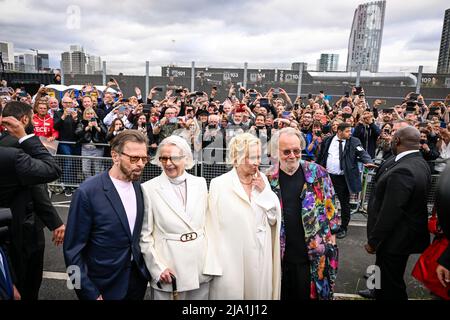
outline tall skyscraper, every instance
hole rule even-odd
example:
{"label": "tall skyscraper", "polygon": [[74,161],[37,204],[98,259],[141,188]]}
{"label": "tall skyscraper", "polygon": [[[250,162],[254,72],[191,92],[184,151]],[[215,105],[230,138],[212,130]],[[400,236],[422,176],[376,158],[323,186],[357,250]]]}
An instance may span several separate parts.
{"label": "tall skyscraper", "polygon": [[15,70],[21,72],[31,73],[35,73],[37,72],[36,61],[36,55],[27,53],[23,54],[19,54],[14,56],[15,66]]}
{"label": "tall skyscraper", "polygon": [[[14,46],[12,42],[0,41],[0,52],[1,52],[4,69],[6,71],[13,71],[14,69]],[[0,70],[3,70],[1,64],[0,66]]]}
{"label": "tall skyscraper", "polygon": [[92,74],[96,71],[101,70],[101,58],[96,56],[87,54],[82,46],[78,45],[70,45],[70,51],[64,52],[61,55],[62,69],[64,73],[83,74]]}
{"label": "tall skyscraper", "polygon": [[450,9],[447,9],[445,12],[444,20],[441,39],[439,54],[438,64],[437,69],[437,73],[442,74],[450,74]]}
{"label": "tall skyscraper", "polygon": [[338,71],[339,54],[326,54],[322,53],[320,58],[318,61],[318,71],[322,72],[326,71],[330,72],[331,71]]}
{"label": "tall skyscraper", "polygon": [[359,67],[361,70],[366,70],[372,72],[378,72],[381,45],[384,22],[386,1],[377,1],[359,5],[355,11],[349,40],[347,63],[347,71],[357,71]]}
{"label": "tall skyscraper", "polygon": [[49,68],[49,56],[48,54],[40,53],[37,56],[37,58],[39,70],[48,70]]}

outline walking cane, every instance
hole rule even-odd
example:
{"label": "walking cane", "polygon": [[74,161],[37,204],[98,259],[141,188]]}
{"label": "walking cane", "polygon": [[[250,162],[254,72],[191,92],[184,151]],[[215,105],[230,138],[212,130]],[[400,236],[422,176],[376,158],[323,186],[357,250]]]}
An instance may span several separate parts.
{"label": "walking cane", "polygon": [[178,295],[177,286],[176,277],[172,274],[170,274],[172,281],[172,296],[173,300],[178,300]]}

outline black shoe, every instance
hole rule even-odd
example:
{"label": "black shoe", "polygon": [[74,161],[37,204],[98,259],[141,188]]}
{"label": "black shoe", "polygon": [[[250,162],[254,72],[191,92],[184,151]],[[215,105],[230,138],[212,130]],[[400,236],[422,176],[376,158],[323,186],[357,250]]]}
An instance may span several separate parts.
{"label": "black shoe", "polygon": [[347,231],[343,229],[339,231],[336,235],[336,236],[338,239],[342,239],[346,237],[347,235]]}
{"label": "black shoe", "polygon": [[375,299],[375,290],[371,289],[366,289],[362,290],[359,290],[358,293],[361,296],[367,299]]}

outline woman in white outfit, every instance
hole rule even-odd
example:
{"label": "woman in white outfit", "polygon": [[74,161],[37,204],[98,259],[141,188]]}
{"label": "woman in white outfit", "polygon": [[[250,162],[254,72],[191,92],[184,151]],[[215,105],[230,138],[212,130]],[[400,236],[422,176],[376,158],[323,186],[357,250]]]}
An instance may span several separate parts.
{"label": "woman in white outfit", "polygon": [[171,274],[176,277],[179,299],[193,300],[202,299],[208,299],[209,291],[209,283],[213,275],[221,275],[221,269],[215,256],[217,252],[214,247],[214,234],[209,234],[207,228],[207,186],[204,178],[192,176],[185,171],[194,165],[190,148],[186,141],[180,137],[172,135],[163,140],[159,146],[153,163],[161,166],[163,170],[161,175],[147,182],[142,185],[145,207],[145,211],[140,244],[146,265],[152,276],[153,299],[158,300],[167,300],[172,298]]}
{"label": "woman in white outfit", "polygon": [[281,214],[280,203],[277,197],[273,192],[266,177],[258,171],[261,160],[261,140],[246,132],[231,139],[229,147],[229,160],[234,168],[229,172],[213,179],[210,186],[209,205],[209,210],[219,235],[219,243],[220,261],[223,271],[223,276],[214,278],[211,284],[210,293],[210,299],[279,299],[281,274],[280,267],[280,232]]}

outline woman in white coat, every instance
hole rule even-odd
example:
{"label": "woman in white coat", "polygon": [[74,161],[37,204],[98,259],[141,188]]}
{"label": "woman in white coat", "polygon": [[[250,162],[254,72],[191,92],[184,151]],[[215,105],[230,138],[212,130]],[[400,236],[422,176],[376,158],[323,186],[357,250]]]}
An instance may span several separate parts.
{"label": "woman in white coat", "polygon": [[146,265],[151,274],[152,279],[153,299],[158,300],[167,300],[172,298],[171,274],[176,277],[179,299],[193,300],[208,299],[209,291],[209,283],[213,276],[222,274],[216,257],[217,251],[214,247],[214,235],[207,232],[207,187],[205,179],[188,174],[184,169],[190,169],[194,165],[190,148],[186,141],[180,137],[173,135],[161,141],[153,163],[161,166],[163,170],[161,175],[149,181],[145,182],[142,186],[144,197],[145,211],[140,244]]}
{"label": "woman in white coat", "polygon": [[261,160],[261,140],[248,133],[235,136],[230,142],[229,149],[229,160],[234,167],[231,171],[211,180],[209,199],[209,209],[219,236],[219,243],[220,261],[223,271],[223,276],[214,278],[211,284],[210,293],[210,299],[279,299],[280,295],[281,266],[280,257],[280,235],[281,213],[280,203],[277,197],[273,192],[266,177],[258,171]]}

